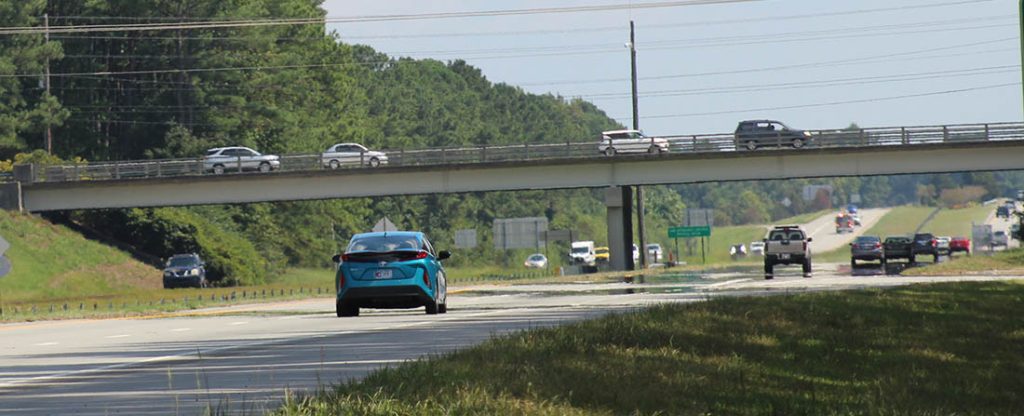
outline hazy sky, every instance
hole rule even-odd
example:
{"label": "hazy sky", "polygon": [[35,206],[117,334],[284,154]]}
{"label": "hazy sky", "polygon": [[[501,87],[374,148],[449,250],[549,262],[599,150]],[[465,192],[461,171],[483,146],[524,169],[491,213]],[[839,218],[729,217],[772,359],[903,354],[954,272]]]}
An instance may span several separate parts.
{"label": "hazy sky", "polygon": [[[630,18],[637,24],[640,127],[651,135],[732,132],[740,119],[777,118],[796,128],[819,129],[846,127],[851,121],[867,127],[1013,121],[1022,120],[1019,28],[1015,0],[768,0],[753,2],[654,9],[363,23],[330,24],[346,43],[366,44],[390,55],[444,60],[463,59],[482,70],[489,80],[520,86],[528,92],[585,98],[628,127],[631,123],[628,36]],[[328,17],[432,13],[618,4],[631,4],[623,0],[325,0]],[[662,2],[666,0],[636,0],[632,4]]]}

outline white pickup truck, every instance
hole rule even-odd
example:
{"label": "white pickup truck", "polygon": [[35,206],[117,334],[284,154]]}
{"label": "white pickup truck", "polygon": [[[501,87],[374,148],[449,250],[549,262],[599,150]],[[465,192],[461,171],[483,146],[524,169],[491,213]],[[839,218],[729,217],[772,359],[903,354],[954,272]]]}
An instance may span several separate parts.
{"label": "white pickup truck", "polygon": [[777,226],[770,230],[764,240],[764,263],[765,279],[774,279],[774,266],[779,265],[790,265],[797,264],[802,265],[804,277],[811,277],[812,271],[812,257],[810,248],[808,243],[812,241],[799,226]]}

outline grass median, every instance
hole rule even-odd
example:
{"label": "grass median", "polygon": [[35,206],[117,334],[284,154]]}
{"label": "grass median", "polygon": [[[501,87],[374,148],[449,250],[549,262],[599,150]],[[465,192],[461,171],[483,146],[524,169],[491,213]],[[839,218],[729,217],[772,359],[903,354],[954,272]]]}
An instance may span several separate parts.
{"label": "grass median", "polygon": [[750,298],[722,298],[694,304],[662,306],[556,328],[534,330],[497,338],[469,349],[376,371],[364,379],[326,390],[315,397],[291,399],[278,413],[284,415],[356,415],[523,414],[555,415],[670,414],[1018,414],[1024,407],[1024,361],[1020,360],[1024,336],[1024,282],[1007,282],[918,285],[891,289]]}

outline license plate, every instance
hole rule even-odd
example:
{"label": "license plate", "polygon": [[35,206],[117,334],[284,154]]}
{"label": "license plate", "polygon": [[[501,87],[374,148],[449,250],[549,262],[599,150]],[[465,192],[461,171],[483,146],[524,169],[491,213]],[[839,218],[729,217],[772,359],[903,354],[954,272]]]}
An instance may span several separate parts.
{"label": "license plate", "polygon": [[374,278],[377,279],[388,279],[392,278],[393,275],[393,271],[389,269],[381,269],[383,270],[378,270],[374,271]]}
{"label": "license plate", "polygon": [[790,254],[779,254],[779,259],[786,260],[787,260],[790,258]]}

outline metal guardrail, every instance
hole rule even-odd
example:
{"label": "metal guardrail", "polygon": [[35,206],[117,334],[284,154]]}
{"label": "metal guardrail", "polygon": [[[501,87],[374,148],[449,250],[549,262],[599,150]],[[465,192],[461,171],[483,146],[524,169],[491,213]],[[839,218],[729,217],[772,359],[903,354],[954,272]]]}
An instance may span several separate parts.
{"label": "metal guardrail", "polygon": [[[1008,123],[971,124],[882,128],[868,128],[856,130],[824,130],[810,131],[811,138],[804,147],[809,149],[902,146],[948,143],[978,143],[1024,140],[1024,123]],[[639,153],[635,155],[620,153],[613,156],[603,155],[598,148],[599,140],[585,142],[484,146],[467,146],[446,148],[382,150],[388,155],[387,167],[428,166],[566,159],[600,159],[637,157],[658,158],[658,154]],[[68,182],[215,175],[205,168],[202,158],[185,159],[141,160],[38,166],[35,182]],[[669,154],[702,154],[738,151],[747,151],[732,133],[658,137],[669,141]],[[291,154],[280,156],[280,168],[273,172],[319,171],[331,169],[324,165],[320,154]],[[788,140],[771,140],[779,143],[763,144],[753,151],[758,152],[790,147]],[[367,165],[364,154],[361,160],[342,165],[339,169],[376,169]],[[247,171],[227,166],[224,175],[265,174],[257,171]],[[10,176],[0,176],[0,181],[12,180]]]}

